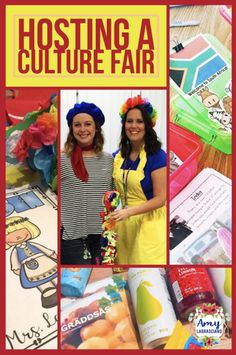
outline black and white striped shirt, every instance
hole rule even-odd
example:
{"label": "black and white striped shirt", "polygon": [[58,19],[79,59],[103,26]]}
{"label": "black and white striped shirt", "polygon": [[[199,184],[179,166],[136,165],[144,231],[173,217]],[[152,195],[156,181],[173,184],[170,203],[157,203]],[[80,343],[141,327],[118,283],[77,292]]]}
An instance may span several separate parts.
{"label": "black and white striped shirt", "polygon": [[103,211],[102,198],[104,193],[112,189],[112,179],[113,157],[109,154],[104,152],[95,157],[84,157],[84,163],[89,175],[88,182],[83,182],[75,176],[71,164],[70,158],[64,153],[61,154],[61,220],[63,228],[63,233],[62,238],[66,240],[73,239],[83,238],[90,234],[98,234],[102,232],[102,228],[101,227],[102,221],[99,213]]}

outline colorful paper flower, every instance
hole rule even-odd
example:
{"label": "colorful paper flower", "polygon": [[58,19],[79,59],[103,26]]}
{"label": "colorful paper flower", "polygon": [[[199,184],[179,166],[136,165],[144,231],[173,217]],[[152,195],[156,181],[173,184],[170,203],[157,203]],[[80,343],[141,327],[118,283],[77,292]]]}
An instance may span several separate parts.
{"label": "colorful paper flower", "polygon": [[205,344],[207,347],[211,347],[213,344],[213,342],[211,338],[210,337],[206,340]]}
{"label": "colorful paper flower", "polygon": [[115,231],[115,221],[110,218],[110,213],[118,207],[120,203],[120,194],[116,191],[109,191],[104,194],[102,201],[104,206],[104,211],[100,213],[103,222],[102,224],[103,232],[101,236],[101,243],[102,264],[114,264],[117,252],[116,247],[117,239],[117,235]]}
{"label": "colorful paper flower", "polygon": [[23,132],[15,146],[11,152],[15,156],[18,161],[22,163],[26,161],[29,166],[34,170],[39,171],[43,184],[55,184],[55,180],[57,172],[57,136],[58,132],[57,107],[57,97],[55,95],[50,102],[51,106],[47,108],[47,112],[41,110],[41,111],[29,113],[25,116],[25,120],[21,125],[23,128],[19,126]]}
{"label": "colorful paper flower", "polygon": [[123,121],[128,110],[136,107],[137,106],[143,106],[149,117],[151,118],[152,122],[152,126],[154,127],[158,118],[157,111],[148,100],[147,98],[142,98],[141,95],[136,95],[138,96],[132,97],[127,99],[125,103],[121,106],[119,114],[122,120]]}
{"label": "colorful paper flower", "polygon": [[48,112],[45,112],[37,118],[36,122],[29,127],[29,132],[40,147],[43,145],[50,145],[54,144],[58,132],[57,125],[57,118],[55,114],[52,114]]}

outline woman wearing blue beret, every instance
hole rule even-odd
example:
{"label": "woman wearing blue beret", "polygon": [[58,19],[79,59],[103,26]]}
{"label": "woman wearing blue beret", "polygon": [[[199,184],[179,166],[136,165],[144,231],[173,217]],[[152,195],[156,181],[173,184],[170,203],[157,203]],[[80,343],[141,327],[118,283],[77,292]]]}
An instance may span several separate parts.
{"label": "woman wearing blue beret", "polygon": [[100,212],[103,211],[102,200],[103,194],[108,190],[112,190],[112,171],[113,159],[110,154],[103,152],[104,139],[101,127],[104,123],[105,119],[104,115],[100,108],[92,103],[82,102],[79,104],[75,104],[73,108],[69,110],[66,117],[69,128],[69,132],[61,158],[61,219],[62,229],[61,252],[61,264],[97,264],[101,263],[101,256],[100,237],[102,232],[101,223]]}
{"label": "woman wearing blue beret", "polygon": [[118,256],[117,261],[120,264],[166,264],[166,258],[166,153],[161,148],[161,144],[153,128],[157,119],[157,112],[148,100],[138,95],[127,100],[121,107],[120,114],[122,121],[120,148],[115,157],[114,164],[113,176],[116,188],[120,192],[123,208],[112,213],[112,217],[116,220],[118,238],[117,251]]}

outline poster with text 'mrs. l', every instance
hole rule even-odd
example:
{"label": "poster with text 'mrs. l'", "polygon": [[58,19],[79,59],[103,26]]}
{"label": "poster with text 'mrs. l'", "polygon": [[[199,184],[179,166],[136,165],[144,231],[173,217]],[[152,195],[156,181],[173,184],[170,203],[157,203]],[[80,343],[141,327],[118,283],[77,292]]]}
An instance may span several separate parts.
{"label": "poster with text 'mrs. l'", "polygon": [[7,192],[6,197],[6,317],[6,349],[36,349],[41,347],[55,349],[57,345],[57,206],[55,197],[42,191],[38,185],[14,189]]}

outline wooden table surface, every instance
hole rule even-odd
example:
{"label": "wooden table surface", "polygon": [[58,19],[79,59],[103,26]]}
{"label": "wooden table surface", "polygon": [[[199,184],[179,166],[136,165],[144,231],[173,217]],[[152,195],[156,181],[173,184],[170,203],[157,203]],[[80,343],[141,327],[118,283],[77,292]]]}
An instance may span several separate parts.
{"label": "wooden table surface", "polygon": [[[232,26],[219,14],[219,5],[210,6],[205,5],[201,6],[186,6],[170,9],[170,21],[184,21],[197,20],[200,22],[199,26],[170,28],[170,50],[174,45],[173,40],[178,40],[178,42],[183,42],[190,38],[195,36],[200,33],[209,33],[215,36],[227,49],[231,51],[232,41]],[[229,178],[232,178],[232,155],[227,155],[211,146],[207,144],[203,144],[203,150],[198,161],[198,172],[207,167],[213,168]],[[212,349],[231,349],[231,340],[224,336],[219,345],[215,345]],[[170,119],[173,120],[174,111],[170,106]],[[174,92],[170,89],[170,98],[174,97]]]}
{"label": "wooden table surface", "polygon": [[[178,40],[178,42],[183,42],[188,39],[195,36],[200,33],[209,33],[215,36],[227,49],[231,51],[232,39],[231,26],[220,14],[218,5],[211,6],[204,5],[202,6],[187,6],[171,8],[170,13],[170,21],[184,21],[197,20],[201,22],[198,26],[194,26],[170,28],[170,47],[174,46],[173,40]],[[207,167],[213,168],[229,178],[232,178],[232,155],[227,155],[211,146],[207,144],[203,144],[203,150],[198,161],[198,172]],[[170,107],[170,116],[172,121],[174,113]],[[170,97],[174,96],[173,90],[170,93]]]}

